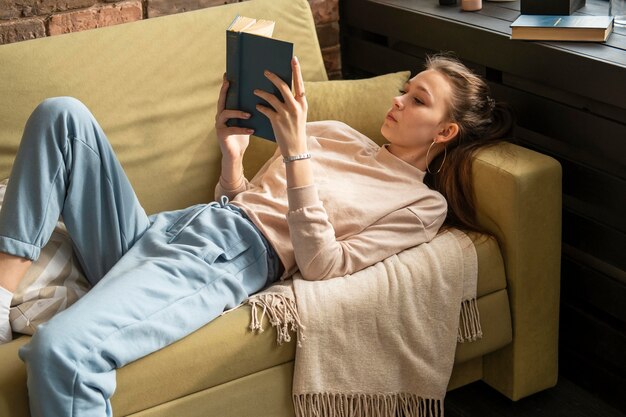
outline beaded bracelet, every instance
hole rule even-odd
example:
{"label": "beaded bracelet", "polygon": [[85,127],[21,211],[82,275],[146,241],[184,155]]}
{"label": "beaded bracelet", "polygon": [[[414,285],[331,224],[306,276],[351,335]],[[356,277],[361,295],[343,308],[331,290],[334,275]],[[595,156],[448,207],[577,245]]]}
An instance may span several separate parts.
{"label": "beaded bracelet", "polygon": [[303,153],[305,154],[300,154],[291,156],[287,156],[283,158],[283,162],[286,163],[292,162],[294,161],[306,159],[310,159],[312,157],[311,153]]}

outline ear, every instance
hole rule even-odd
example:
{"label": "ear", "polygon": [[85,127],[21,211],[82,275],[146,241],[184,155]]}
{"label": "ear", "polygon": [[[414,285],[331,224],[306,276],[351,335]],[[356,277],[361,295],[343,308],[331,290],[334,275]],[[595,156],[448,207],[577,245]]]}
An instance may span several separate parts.
{"label": "ear", "polygon": [[446,122],[442,127],[438,133],[434,141],[441,143],[445,143],[450,141],[456,138],[459,132],[459,127],[457,123],[451,122]]}

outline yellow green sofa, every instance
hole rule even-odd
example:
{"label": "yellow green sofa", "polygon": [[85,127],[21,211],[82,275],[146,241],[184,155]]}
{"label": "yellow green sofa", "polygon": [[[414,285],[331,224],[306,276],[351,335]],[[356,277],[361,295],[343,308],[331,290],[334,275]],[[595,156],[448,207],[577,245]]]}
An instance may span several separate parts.
{"label": "yellow green sofa", "polygon": [[[0,46],[0,178],[8,176],[25,121],[37,104],[49,96],[73,96],[83,101],[100,121],[148,213],[210,201],[218,175],[220,155],[213,126],[218,91],[225,65],[225,29],[236,14],[277,20],[275,37],[293,42],[303,69],[310,106],[310,120],[339,118],[381,142],[379,128],[391,99],[408,75],[400,73],[359,81],[328,81],[307,0],[255,0],[94,30]],[[450,389],[481,379],[515,401],[557,383],[557,348],[559,297],[561,173],[559,164],[553,159],[515,145],[505,144],[479,154],[473,163],[480,221],[497,240],[476,239],[479,264],[479,306],[484,334],[483,340],[458,345]],[[118,387],[112,401],[115,416],[239,416],[294,416],[290,393],[295,349],[294,342],[277,347],[273,329],[256,336],[249,332],[249,307],[245,306],[228,313],[183,340],[119,370]],[[29,340],[27,336],[18,337],[13,342],[0,346],[0,417],[29,416],[24,364],[17,357],[17,349]],[[272,143],[254,138],[246,160],[247,176],[251,176],[273,150]]]}

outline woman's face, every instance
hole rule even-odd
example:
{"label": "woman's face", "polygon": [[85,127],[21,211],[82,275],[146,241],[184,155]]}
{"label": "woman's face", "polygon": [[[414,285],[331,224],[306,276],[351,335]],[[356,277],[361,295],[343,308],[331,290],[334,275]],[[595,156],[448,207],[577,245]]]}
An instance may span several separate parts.
{"label": "woman's face", "polygon": [[446,129],[448,124],[447,116],[449,100],[452,94],[452,87],[444,75],[434,70],[426,70],[419,73],[408,82],[399,96],[393,98],[392,107],[389,111],[381,128],[381,133],[391,143],[397,146],[417,149],[426,147]]}

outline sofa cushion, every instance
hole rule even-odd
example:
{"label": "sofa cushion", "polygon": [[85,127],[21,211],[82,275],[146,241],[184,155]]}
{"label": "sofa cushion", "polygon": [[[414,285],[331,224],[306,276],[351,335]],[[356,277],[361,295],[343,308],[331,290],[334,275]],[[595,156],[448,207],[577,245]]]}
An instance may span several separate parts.
{"label": "sofa cushion", "polygon": [[[295,338],[281,346],[276,345],[276,332],[270,326],[266,316],[264,320],[265,333],[253,334],[248,330],[250,319],[250,306],[242,306],[227,313],[185,338],[166,348],[145,357],[118,370],[116,392],[112,398],[112,404],[115,415],[124,416],[161,406],[168,411],[168,402],[188,398],[190,402],[195,396],[224,384],[232,384],[264,370],[273,368],[293,361],[295,356]],[[508,300],[505,289],[480,298],[478,302],[485,336],[482,341],[460,344],[457,348],[456,363],[464,362],[480,356],[509,343],[511,339],[511,327]],[[7,371],[0,374],[0,391],[11,390],[11,398],[15,400],[10,416],[27,417],[27,397],[24,364],[16,359],[17,348],[25,343],[29,337],[25,336],[0,347],[0,368]],[[276,381],[272,378],[263,380],[265,384],[284,391],[283,398],[289,398],[289,386],[283,383],[280,374]]]}
{"label": "sofa cushion", "polygon": [[28,396],[26,384],[26,368],[23,362],[18,359],[18,349],[30,340],[30,336],[22,336],[5,344],[0,345],[0,416],[5,417],[29,417]]}
{"label": "sofa cushion", "polygon": [[481,297],[506,288],[507,285],[503,259],[501,253],[497,240],[495,238],[469,232],[469,236],[474,243],[477,254],[478,262],[478,273],[477,296]]}
{"label": "sofa cushion", "polygon": [[478,298],[477,303],[480,315],[481,326],[483,333],[483,337],[473,342],[458,343],[456,348],[455,357],[455,364],[464,363],[471,360],[504,347],[512,341],[512,327],[510,309],[507,290],[503,289]]}
{"label": "sofa cushion", "polygon": [[[124,393],[113,397],[112,401],[115,410],[123,415],[131,413],[214,387],[274,366],[293,360],[295,356],[295,340],[278,347],[276,340],[276,332],[265,318],[264,324],[265,332],[253,335],[248,329],[250,322],[250,307],[245,305],[225,314],[186,338],[169,347],[130,364],[119,370],[117,392]],[[478,292],[479,296],[478,305],[485,334],[482,340],[459,345],[457,349],[457,362],[470,360],[507,344],[511,339],[511,321],[502,261],[496,240],[471,235],[477,247],[479,279]]]}
{"label": "sofa cushion", "polygon": [[[145,357],[118,370],[118,385],[112,402],[115,414],[121,416],[138,412],[224,384],[291,361],[295,358],[295,345],[293,341],[280,346],[276,345],[276,332],[270,326],[266,316],[264,323],[265,332],[253,335],[248,329],[250,322],[250,306],[242,306],[227,313],[185,338],[166,348]],[[496,241],[472,235],[477,250],[479,278],[478,289],[479,298],[478,303],[484,335],[482,340],[458,345],[455,363],[468,361],[507,344],[511,339],[511,324],[507,292],[504,288],[502,259]],[[9,373],[0,373],[0,390],[10,389],[15,391],[11,398],[21,398],[20,405],[26,401],[25,366],[15,358],[17,348],[29,339],[25,336],[0,347],[0,370],[7,366],[15,369]]]}
{"label": "sofa cushion", "polygon": [[[212,200],[214,186],[218,178],[220,154],[215,135],[214,120],[217,99],[225,67],[226,28],[237,14],[262,18],[270,15],[276,22],[275,37],[295,43],[294,53],[299,57],[305,80],[323,80],[327,78],[309,4],[306,0],[256,0],[150,19],[92,30],[37,39],[0,46],[0,144],[0,178],[7,178],[27,117],[43,99],[55,96],[73,96],[84,102],[101,124],[148,213],[184,207]],[[258,140],[251,144],[253,152]]]}
{"label": "sofa cushion", "polygon": [[240,417],[252,416],[259,417],[294,417],[295,413],[291,395],[291,388],[293,376],[294,362],[288,362],[283,364],[234,380],[218,386],[194,393],[154,407],[129,415],[129,417],[197,417],[224,416],[228,415]]}
{"label": "sofa cushion", "polygon": [[[69,306],[88,291],[90,286],[84,275],[74,254],[71,240],[62,221],[59,220],[47,244],[42,248],[39,258],[30,267],[20,282],[11,302],[10,317],[11,326],[14,332],[32,335],[38,325],[48,320],[55,314]],[[0,181],[0,210],[2,206],[8,179]]]}
{"label": "sofa cushion", "polygon": [[[170,416],[174,414],[194,416],[222,415],[225,408],[232,408],[234,404],[241,404],[244,409],[238,411],[238,415],[253,415],[252,409],[246,407],[256,390],[270,389],[274,395],[262,395],[253,397],[259,399],[252,407],[259,407],[263,415],[293,415],[291,399],[291,381],[293,370],[293,364],[290,360],[260,371],[252,372],[254,368],[250,368],[250,373],[245,373],[239,378],[226,380],[223,384],[208,386],[198,383],[194,386],[189,385],[187,391],[180,391],[178,397],[173,397],[171,402],[158,400],[164,396],[169,398],[171,387],[178,388],[180,383],[190,383],[182,369],[177,372],[170,368],[160,367],[162,373],[151,376],[170,378],[169,371],[176,375],[174,380],[166,384],[148,381],[149,386],[141,388],[143,394],[138,397],[146,409],[137,408],[137,397],[126,395],[113,398],[113,408],[117,416],[137,412],[138,416]],[[478,300],[479,308],[484,312],[483,327],[487,335],[480,341],[458,345],[454,364],[466,363],[485,354],[509,343],[512,336],[508,302],[506,291],[499,291]],[[132,369],[120,371],[118,390],[133,390],[147,383],[138,379],[141,375],[137,374],[130,378]],[[231,360],[244,352],[246,362],[252,363],[264,359],[262,355],[247,356],[255,350],[237,349],[231,353]],[[249,311],[249,307],[242,307],[243,313],[221,319],[243,327]],[[262,341],[262,352],[266,353],[265,347],[275,346],[274,330],[269,330],[262,335],[268,332],[272,336]],[[248,334],[240,341],[242,345],[252,343],[258,348],[255,338],[260,336]],[[263,380],[262,387],[257,383],[250,385],[249,380]],[[160,357],[154,356],[154,365],[158,366]],[[197,382],[201,380],[192,373],[190,377]],[[283,347],[293,347],[293,342]],[[284,353],[291,353],[293,349],[289,349]],[[265,321],[266,329],[270,325]],[[282,406],[276,406],[278,400]],[[196,361],[184,361],[191,363]]]}
{"label": "sofa cushion", "polygon": [[[391,105],[391,100],[403,86],[410,74],[409,70],[365,79],[353,80],[305,81],[305,89],[308,106],[307,121],[338,120],[349,125],[381,145],[385,140],[380,131],[381,126],[385,116]],[[243,158],[247,177],[257,172],[265,161],[273,154],[276,148],[276,144],[262,139],[252,139],[255,146],[255,153],[247,152]],[[366,107],[354,103],[367,103]]]}
{"label": "sofa cushion", "polygon": [[264,326],[268,330],[260,334],[254,334],[249,330],[250,316],[250,306],[242,306],[225,314],[187,337],[161,350],[128,365],[118,370],[116,394],[112,397],[112,405],[116,415],[126,415],[204,390],[293,360],[295,356],[295,341],[278,346],[276,342],[276,333],[265,317]]}
{"label": "sofa cushion", "polygon": [[307,100],[309,106],[307,119],[311,121],[324,120],[339,120],[354,128],[379,144],[386,142],[380,131],[386,114],[392,105],[392,97],[399,95],[399,90],[403,88],[410,76],[410,71],[403,71],[374,77],[366,79],[352,80],[314,81],[305,82],[305,88]]}
{"label": "sofa cushion", "polygon": [[[265,332],[253,335],[248,329],[250,318],[250,307],[246,305],[227,313],[181,341],[171,346],[128,365],[118,371],[118,386],[112,402],[116,415],[125,415],[155,406],[249,376],[264,369],[268,369],[293,360],[295,356],[295,338],[279,347],[276,342],[276,332],[265,318],[264,324]],[[483,355],[507,344],[511,341],[512,334],[508,301],[506,290],[501,290],[480,298],[477,305],[485,312],[481,316],[482,327],[486,333],[482,341],[458,344],[456,363],[464,362]],[[272,385],[275,381],[267,380],[266,384]],[[289,397],[290,392],[285,392],[285,397]]]}

